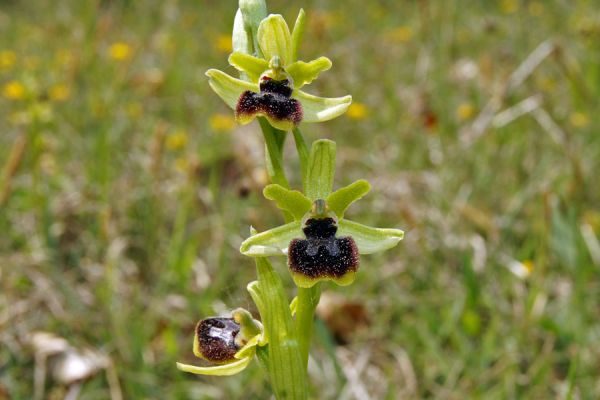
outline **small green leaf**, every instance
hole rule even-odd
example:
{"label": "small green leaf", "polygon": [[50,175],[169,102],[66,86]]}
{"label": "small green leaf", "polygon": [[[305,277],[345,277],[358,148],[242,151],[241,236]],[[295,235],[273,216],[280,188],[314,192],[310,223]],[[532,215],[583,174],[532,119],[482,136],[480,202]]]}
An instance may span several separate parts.
{"label": "small green leaf", "polygon": [[240,372],[246,368],[252,359],[252,357],[246,357],[234,362],[226,364],[214,366],[206,367],[202,367],[186,364],[180,363],[176,363],[178,369],[182,371],[191,373],[196,374],[204,375],[221,376],[228,376],[236,374]]}
{"label": "small green leaf", "polygon": [[298,89],[307,84],[309,84],[317,78],[321,72],[329,70],[332,65],[331,61],[326,57],[320,57],[309,62],[297,61],[285,67],[286,72],[292,77],[295,89]]}
{"label": "small green leaf", "polygon": [[304,10],[300,9],[299,13],[294,26],[292,33],[292,58],[291,62],[298,59],[298,55],[300,44],[302,40],[304,34],[306,21],[306,16]]}
{"label": "small green leaf", "polygon": [[352,96],[348,95],[343,97],[331,98],[318,97],[299,90],[295,90],[293,96],[301,102],[303,110],[303,122],[324,122],[335,118],[345,113],[352,102]]}
{"label": "small green leaf", "polygon": [[389,249],[397,245],[399,241],[403,239],[404,234],[403,230],[395,229],[375,228],[363,225],[346,219],[341,219],[338,224],[337,237],[351,236],[354,240],[359,250],[359,254],[369,254]]}
{"label": "small green leaf", "polygon": [[272,229],[250,237],[241,244],[240,252],[247,256],[257,257],[280,256],[285,256],[291,239],[303,237],[303,233],[301,229],[301,222],[295,221]]}
{"label": "small green leaf", "polygon": [[262,20],[258,29],[258,41],[265,59],[269,61],[278,56],[282,66],[293,62],[292,55],[292,50],[291,35],[287,24],[282,16],[278,14],[272,14]]}
{"label": "small green leaf", "polygon": [[363,197],[370,191],[370,185],[368,181],[364,180],[359,180],[347,186],[339,189],[329,195],[326,200],[329,209],[335,213],[340,219],[344,217],[344,213],[351,204]]}
{"label": "small green leaf", "polygon": [[324,139],[314,141],[311,148],[308,167],[308,172],[306,194],[311,200],[326,199],[332,190],[335,170],[336,150],[335,142]]}
{"label": "small green leaf", "polygon": [[233,52],[229,57],[228,62],[239,71],[247,73],[249,78],[251,82],[258,82],[260,77],[269,67],[268,62],[263,59],[255,57],[251,55],[238,52]]}
{"label": "small green leaf", "polygon": [[310,210],[312,203],[309,199],[300,192],[295,190],[290,190],[276,184],[267,185],[263,190],[263,194],[267,199],[275,201],[278,207],[282,210],[287,211],[293,216],[295,221],[300,221],[306,213]]}
{"label": "small green leaf", "polygon": [[205,73],[209,78],[209,84],[213,90],[230,108],[235,109],[240,96],[246,90],[257,92],[259,91],[258,85],[234,78],[219,70],[214,69],[210,69]]}

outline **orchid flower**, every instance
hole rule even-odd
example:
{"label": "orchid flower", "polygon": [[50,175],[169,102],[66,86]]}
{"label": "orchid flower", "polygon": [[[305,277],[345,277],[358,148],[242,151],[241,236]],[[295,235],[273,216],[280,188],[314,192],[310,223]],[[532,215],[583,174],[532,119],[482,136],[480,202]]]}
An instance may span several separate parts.
{"label": "orchid flower", "polygon": [[330,280],[340,285],[350,285],[354,280],[359,264],[359,255],[373,253],[393,248],[404,236],[403,230],[370,227],[348,220],[343,216],[350,205],[368,193],[370,186],[366,180],[359,180],[332,193],[333,176],[335,155],[335,144],[327,140],[320,140],[315,142],[311,151],[310,167],[306,194],[274,184],[269,185],[262,191],[266,198],[275,201],[278,207],[293,216],[294,221],[254,235],[244,241],[241,245],[240,252],[252,257],[287,256],[289,268],[297,287],[310,287],[321,280]]}
{"label": "orchid flower", "polygon": [[301,122],[323,122],[339,116],[345,112],[353,100],[350,95],[334,98],[323,98],[303,92],[299,89],[316,79],[320,73],[331,68],[332,62],[323,56],[309,62],[297,61],[298,46],[305,26],[305,13],[301,9],[292,33],[281,15],[271,14],[260,22],[257,31],[256,56],[235,50],[229,57],[229,63],[239,71],[246,80],[238,79],[216,69],[210,69],[206,72],[211,87],[224,102],[235,111],[236,120],[241,124],[247,124],[259,115],[265,117],[273,127],[286,131],[290,130]]}
{"label": "orchid flower", "polygon": [[255,354],[257,346],[262,346],[266,344],[260,322],[253,319],[248,311],[240,308],[234,311],[231,318],[213,317],[202,320],[196,326],[193,345],[193,351],[196,356],[216,365],[202,367],[177,362],[177,368],[183,371],[203,375],[227,376],[239,373],[249,365]]}

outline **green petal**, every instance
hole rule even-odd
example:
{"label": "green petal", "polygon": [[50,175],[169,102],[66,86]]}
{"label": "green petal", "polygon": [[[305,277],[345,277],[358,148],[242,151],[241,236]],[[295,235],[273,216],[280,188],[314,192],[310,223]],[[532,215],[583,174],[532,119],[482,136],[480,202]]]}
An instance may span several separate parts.
{"label": "green petal", "polygon": [[403,239],[404,234],[403,230],[393,229],[375,228],[367,226],[352,221],[344,220],[339,220],[337,237],[351,236],[356,243],[360,254],[369,254],[389,249],[397,245],[399,241]]}
{"label": "green petal", "polygon": [[244,91],[249,90],[255,92],[259,91],[258,85],[234,78],[219,70],[211,69],[206,72],[206,74],[209,78],[209,84],[213,90],[230,108],[235,109],[240,96]]}
{"label": "green petal", "polygon": [[293,97],[297,98],[302,103],[303,113],[303,122],[321,122],[330,120],[339,116],[346,112],[352,101],[352,96],[348,95],[343,97],[333,98],[325,98],[312,95],[299,90],[295,90]]}
{"label": "green petal", "polygon": [[291,35],[287,24],[282,16],[278,14],[270,15],[261,22],[258,31],[258,42],[264,57],[268,62],[274,57],[279,57],[282,67],[295,61],[292,57],[292,50]]}
{"label": "green petal", "polygon": [[306,17],[304,10],[300,9],[299,13],[294,26],[292,34],[292,60],[298,60],[298,54],[300,43],[302,40],[305,29]]}
{"label": "green petal", "polygon": [[366,195],[370,190],[370,185],[368,181],[364,180],[359,180],[345,187],[339,189],[329,195],[326,200],[328,206],[331,211],[335,212],[339,219],[343,218],[346,209],[353,203]]}
{"label": "green petal", "polygon": [[187,364],[179,363],[176,364],[178,369],[182,371],[191,373],[196,374],[204,375],[221,376],[228,376],[236,374],[240,372],[246,368],[252,359],[252,357],[247,357],[231,363],[221,365],[206,367],[201,367]]}
{"label": "green petal", "polygon": [[326,199],[332,190],[335,170],[336,148],[335,142],[324,139],[313,142],[310,153],[308,168],[306,194],[309,199],[313,200],[322,199]]}
{"label": "green petal", "polygon": [[293,216],[295,221],[300,221],[306,213],[310,210],[312,203],[309,199],[300,192],[295,190],[290,190],[276,184],[270,184],[263,189],[263,194],[267,199],[275,201],[278,207],[282,210],[287,211]]}
{"label": "green petal", "polygon": [[286,255],[289,244],[292,239],[304,237],[301,228],[301,224],[298,220],[252,236],[244,241],[240,248],[240,252],[245,255],[255,257],[282,256]]}
{"label": "green petal", "polygon": [[302,61],[295,62],[285,67],[286,72],[292,77],[295,89],[298,89],[316,79],[321,72],[329,70],[332,65],[331,61],[326,57],[321,57],[307,63]]}
{"label": "green petal", "polygon": [[258,82],[260,77],[269,67],[268,62],[263,59],[255,57],[251,55],[238,52],[233,52],[229,57],[228,62],[238,70],[247,73],[249,78],[251,82]]}

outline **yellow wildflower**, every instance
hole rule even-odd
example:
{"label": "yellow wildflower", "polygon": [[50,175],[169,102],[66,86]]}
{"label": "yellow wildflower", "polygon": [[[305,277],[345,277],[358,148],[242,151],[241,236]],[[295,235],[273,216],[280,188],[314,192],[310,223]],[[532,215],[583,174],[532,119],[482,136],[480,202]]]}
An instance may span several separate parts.
{"label": "yellow wildflower", "polygon": [[407,26],[401,26],[393,29],[386,33],[386,38],[392,41],[397,42],[405,43],[411,40],[413,33],[411,27]]}
{"label": "yellow wildflower", "polygon": [[65,67],[63,66],[68,66],[72,64],[74,60],[74,56],[71,50],[67,49],[60,49],[56,52],[55,57],[55,62],[59,65]]}
{"label": "yellow wildflower", "polygon": [[464,103],[460,104],[456,111],[456,115],[459,120],[462,121],[468,120],[472,118],[475,112],[475,110],[474,106],[468,103]]}
{"label": "yellow wildflower", "polygon": [[232,40],[231,35],[227,35],[223,34],[218,36],[215,42],[215,48],[219,51],[223,53],[228,54],[232,52],[233,51],[232,44]]}
{"label": "yellow wildflower", "polygon": [[181,173],[185,173],[189,171],[190,165],[188,158],[184,157],[180,157],[176,159],[174,164],[175,170]]}
{"label": "yellow wildflower", "polygon": [[589,125],[589,119],[588,115],[582,112],[573,112],[569,117],[570,124],[577,128],[583,128]]}
{"label": "yellow wildflower", "polygon": [[109,56],[114,60],[118,61],[122,61],[126,60],[130,58],[132,52],[131,48],[127,43],[121,42],[116,42],[110,46],[109,51]]}
{"label": "yellow wildflower", "polygon": [[500,4],[500,8],[503,13],[507,14],[511,14],[517,12],[519,8],[519,5],[518,0],[502,0]]}
{"label": "yellow wildflower", "polygon": [[521,261],[513,260],[508,262],[507,267],[515,276],[521,279],[525,279],[529,277],[533,271],[534,265],[532,261],[530,260]]}
{"label": "yellow wildflower", "polygon": [[233,117],[229,114],[215,114],[210,117],[209,121],[210,127],[211,125],[212,130],[219,132],[227,132],[232,131],[235,127],[235,121]]}
{"label": "yellow wildflower", "polygon": [[188,134],[184,131],[176,131],[168,136],[166,139],[166,147],[170,150],[179,150],[185,147],[188,142]]}
{"label": "yellow wildflower", "polygon": [[10,100],[22,100],[25,96],[26,91],[23,84],[15,80],[14,80],[5,84],[3,88],[2,93],[4,97]]}
{"label": "yellow wildflower", "polygon": [[52,86],[49,90],[49,96],[50,100],[55,101],[64,101],[69,99],[71,94],[71,92],[69,86],[65,84],[57,84]]}
{"label": "yellow wildflower", "polygon": [[533,272],[534,268],[534,264],[532,260],[526,260],[522,261],[522,263],[523,266],[527,271],[529,275]]}
{"label": "yellow wildflower", "polygon": [[126,105],[125,109],[128,116],[135,119],[135,118],[139,118],[142,114],[143,112],[143,108],[141,104],[137,102],[131,102]]}
{"label": "yellow wildflower", "polygon": [[353,102],[349,107],[347,113],[348,117],[355,120],[361,120],[366,118],[368,113],[368,107],[364,104],[356,102]]}
{"label": "yellow wildflower", "polygon": [[529,4],[528,7],[529,14],[535,17],[537,17],[541,16],[544,12],[544,5],[539,1],[534,1]]}
{"label": "yellow wildflower", "polygon": [[10,68],[15,64],[16,60],[16,54],[14,51],[10,50],[2,50],[4,51],[0,51],[0,69],[5,70],[6,70]]}

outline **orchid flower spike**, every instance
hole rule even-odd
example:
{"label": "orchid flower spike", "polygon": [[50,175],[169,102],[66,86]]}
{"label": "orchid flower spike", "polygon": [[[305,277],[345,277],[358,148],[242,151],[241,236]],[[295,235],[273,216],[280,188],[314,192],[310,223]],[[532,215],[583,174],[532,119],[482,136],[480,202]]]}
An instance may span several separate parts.
{"label": "orchid flower spike", "polygon": [[258,116],[265,117],[273,127],[286,131],[290,130],[301,122],[322,122],[341,116],[353,101],[350,95],[334,98],[323,98],[303,92],[299,89],[316,79],[320,73],[331,68],[332,62],[327,57],[320,57],[309,62],[297,61],[297,54],[305,23],[305,13],[301,9],[292,33],[281,15],[270,15],[261,21],[256,32],[257,41],[254,56],[241,51],[234,51],[229,58],[229,63],[237,69],[245,80],[235,78],[217,69],[211,69],[206,72],[211,87],[224,102],[235,111],[236,120],[242,124],[247,124]]}

